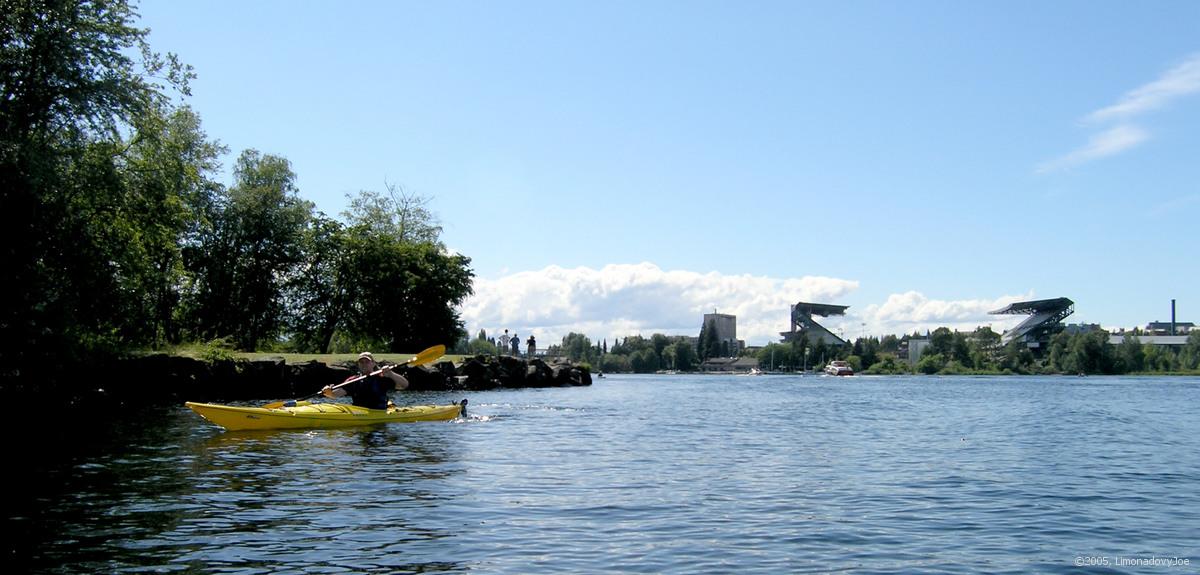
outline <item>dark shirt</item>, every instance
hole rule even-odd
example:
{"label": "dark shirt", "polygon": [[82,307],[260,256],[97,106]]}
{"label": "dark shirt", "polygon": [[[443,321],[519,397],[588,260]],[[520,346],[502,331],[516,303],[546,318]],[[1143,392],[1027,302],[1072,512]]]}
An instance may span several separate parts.
{"label": "dark shirt", "polygon": [[389,378],[377,375],[373,375],[348,384],[342,387],[351,398],[353,405],[373,409],[386,409],[388,402],[388,392],[395,390],[395,382]]}

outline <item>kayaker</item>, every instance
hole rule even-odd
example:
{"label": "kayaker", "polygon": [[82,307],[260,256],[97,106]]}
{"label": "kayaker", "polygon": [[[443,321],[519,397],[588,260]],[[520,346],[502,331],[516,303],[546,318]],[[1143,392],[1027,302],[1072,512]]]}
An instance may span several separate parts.
{"label": "kayaker", "polygon": [[[391,371],[391,366],[386,366],[379,375],[371,375],[359,380],[335,389],[327,385],[322,391],[323,395],[330,398],[337,398],[350,395],[353,405],[373,409],[386,409],[388,405],[388,393],[393,390],[403,390],[407,388],[410,382],[404,377]],[[362,352],[356,361],[356,365],[361,375],[366,375],[378,370],[377,364],[371,352]]]}

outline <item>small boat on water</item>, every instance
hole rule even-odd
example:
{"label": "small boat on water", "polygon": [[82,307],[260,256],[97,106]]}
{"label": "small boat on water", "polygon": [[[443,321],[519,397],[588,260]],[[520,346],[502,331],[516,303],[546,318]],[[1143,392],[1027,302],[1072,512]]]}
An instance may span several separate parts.
{"label": "small boat on water", "polygon": [[829,363],[824,369],[825,374],[836,376],[851,376],[855,374],[851,366],[846,361],[836,360]]}
{"label": "small boat on water", "polygon": [[445,405],[394,406],[384,410],[377,410],[339,403],[311,403],[306,401],[271,409],[263,407],[246,407],[187,402],[185,405],[209,421],[231,431],[277,429],[297,429],[347,427],[386,423],[453,420],[464,412],[467,402],[464,398],[460,403]]}

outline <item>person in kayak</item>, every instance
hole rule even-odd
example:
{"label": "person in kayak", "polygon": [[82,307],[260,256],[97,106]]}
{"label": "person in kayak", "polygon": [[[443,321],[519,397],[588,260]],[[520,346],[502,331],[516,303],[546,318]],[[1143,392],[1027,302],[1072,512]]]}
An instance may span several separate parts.
{"label": "person in kayak", "polygon": [[[367,375],[378,370],[377,363],[370,352],[364,352],[359,355],[356,364],[361,375],[368,376],[336,389],[328,385],[322,390],[322,394],[330,398],[337,398],[350,395],[353,405],[373,409],[386,409],[388,405],[388,392],[395,390],[403,390],[407,388],[409,383],[405,377],[391,371],[391,366],[384,367],[382,373],[375,375]],[[358,375],[347,379],[353,379]]]}

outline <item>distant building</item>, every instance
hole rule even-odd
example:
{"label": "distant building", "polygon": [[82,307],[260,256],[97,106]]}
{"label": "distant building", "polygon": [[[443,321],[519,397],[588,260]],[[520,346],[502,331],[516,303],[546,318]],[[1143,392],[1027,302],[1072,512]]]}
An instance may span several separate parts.
{"label": "distant building", "polygon": [[737,358],[711,358],[703,362],[700,366],[700,370],[706,372],[746,372],[759,367],[759,363],[757,359],[752,357],[739,357]]}
{"label": "distant building", "polygon": [[1063,331],[1069,335],[1075,335],[1094,332],[1097,331],[1104,331],[1100,324],[1085,324],[1081,323],[1079,324],[1069,324],[1065,325]]}
{"label": "distant building", "polygon": [[1031,350],[1046,346],[1053,335],[1062,329],[1061,321],[1073,313],[1073,301],[1064,297],[1051,299],[1017,302],[998,310],[990,311],[989,314],[1026,315],[1030,316],[1014,328],[1005,332],[1002,338],[1002,343],[1007,344],[1014,340],[1022,342]]}
{"label": "distant building", "polygon": [[1187,335],[1195,326],[1193,322],[1163,322],[1155,321],[1148,324],[1145,329],[1145,333],[1149,335],[1164,336],[1173,335],[1171,331],[1174,325],[1175,335]]}
{"label": "distant building", "polygon": [[704,314],[703,319],[705,325],[707,325],[716,332],[716,339],[721,345],[729,350],[729,355],[735,357],[740,353],[741,347],[741,343],[737,338],[736,315],[714,313],[710,314]]}
{"label": "distant building", "polygon": [[925,349],[928,348],[931,343],[931,338],[909,338],[907,341],[907,353],[908,363],[915,366],[918,362]]}
{"label": "distant building", "polygon": [[847,342],[843,340],[815,321],[812,316],[824,317],[845,315],[845,310],[850,306],[846,306],[799,302],[791,306],[791,330],[787,332],[780,332],[784,342],[790,342],[805,339],[811,344],[821,341],[828,345],[847,345]]}
{"label": "distant building", "polygon": [[1128,333],[1121,335],[1110,335],[1108,342],[1111,345],[1118,346],[1122,344],[1126,336],[1130,337],[1141,344],[1165,347],[1182,347],[1186,345],[1189,336],[1185,335],[1139,335]]}

